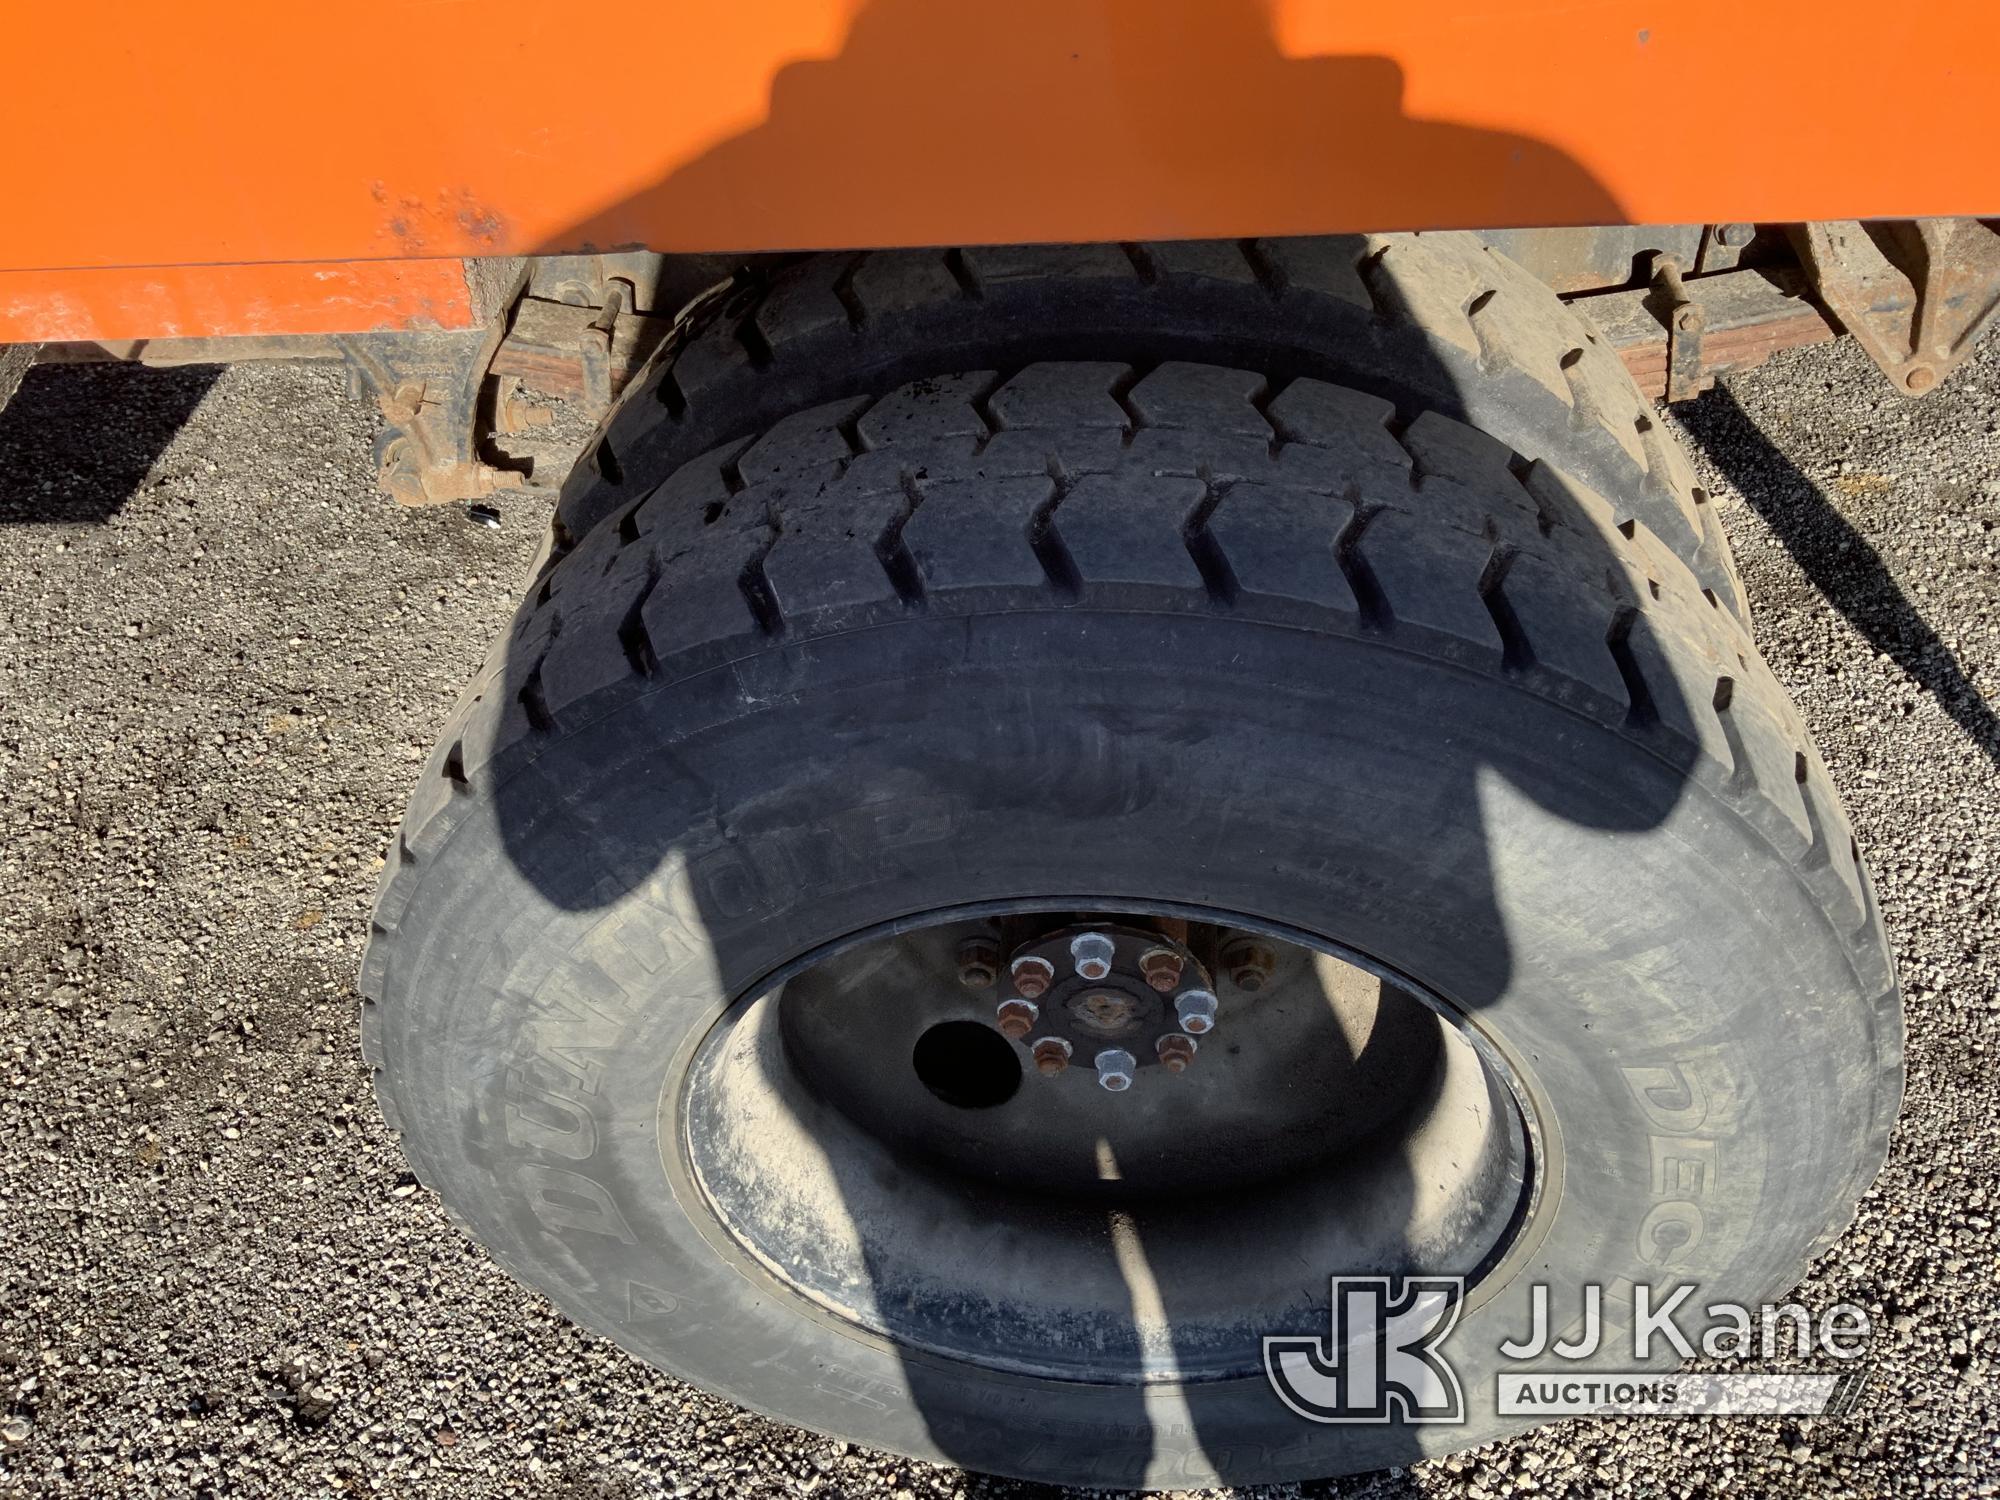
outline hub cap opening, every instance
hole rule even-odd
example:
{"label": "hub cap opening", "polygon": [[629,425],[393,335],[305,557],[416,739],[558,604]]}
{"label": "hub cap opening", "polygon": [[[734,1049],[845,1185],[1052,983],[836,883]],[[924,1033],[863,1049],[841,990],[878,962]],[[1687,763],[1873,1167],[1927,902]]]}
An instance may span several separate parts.
{"label": "hub cap opening", "polygon": [[950,1106],[968,1110],[992,1108],[1007,1103],[1021,1084],[1021,1061],[1002,1035],[976,1021],[942,1021],[921,1033],[911,1054],[911,1066],[935,1098]]}

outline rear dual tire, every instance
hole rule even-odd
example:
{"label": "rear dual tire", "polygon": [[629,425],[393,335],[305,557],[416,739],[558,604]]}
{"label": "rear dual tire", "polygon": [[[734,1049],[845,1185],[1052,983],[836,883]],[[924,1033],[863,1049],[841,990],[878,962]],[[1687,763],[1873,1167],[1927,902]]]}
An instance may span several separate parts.
{"label": "rear dual tire", "polygon": [[[364,967],[364,1046],[414,1169],[505,1265],[637,1356],[753,1408],[870,1445],[1028,1478],[1115,1485],[1282,1481],[1408,1462],[1522,1426],[1492,1409],[1499,1341],[1526,1332],[1531,1287],[1574,1309],[1586,1284],[1700,1282],[1711,1298],[1774,1298],[1840,1230],[1883,1156],[1900,1083],[1900,1015],[1879,921],[1826,773],[1734,613],[1725,554],[1692,527],[1676,548],[1632,516],[1638,485],[1606,498],[1564,464],[1555,426],[1509,402],[1520,366],[1497,358],[1373,372],[1349,345],[1314,354],[1351,383],[1298,374],[1295,347],[1259,363],[1239,327],[1214,333],[1230,361],[1146,361],[1122,325],[1098,329],[1099,357],[1004,364],[921,350],[803,371],[768,329],[836,269],[809,262],[748,307],[717,308],[680,357],[693,370],[721,344],[757,351],[799,407],[696,454],[722,418],[659,402],[666,365],[609,422],[618,457],[579,474],[564,511],[596,522],[562,542],[450,725],[412,804]],[[783,977],[882,931],[1039,900],[1048,907],[1194,914],[1340,952],[1433,997],[1506,1075],[1534,1153],[1533,1183],[1502,1251],[1484,1260],[1450,1349],[1469,1401],[1463,1426],[1314,1424],[1288,1410],[1259,1375],[1151,1384],[1108,1357],[1101,1379],[1050,1379],[899,1342],[813,1298],[729,1231],[691,1162],[687,1097],[703,1043]],[[1431,278],[1486,272],[1477,245],[1425,237],[1391,247]],[[1542,444],[1533,456],[1458,417],[1499,407]],[[1405,301],[1376,320],[1430,348],[1455,344]],[[1545,293],[1524,326],[1583,341]],[[1411,387],[1452,387],[1451,416],[1407,398]],[[1074,283],[1043,310],[1089,323]],[[1019,311],[989,341],[1002,354],[1025,344]],[[1510,300],[1528,299],[1518,270],[1487,256]]]}

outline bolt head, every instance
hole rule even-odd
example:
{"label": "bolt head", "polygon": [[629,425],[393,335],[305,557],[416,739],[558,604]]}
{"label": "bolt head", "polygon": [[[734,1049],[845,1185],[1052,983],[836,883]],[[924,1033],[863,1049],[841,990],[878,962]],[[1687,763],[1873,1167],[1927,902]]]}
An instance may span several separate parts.
{"label": "bolt head", "polygon": [[1684,332],[1695,332],[1701,327],[1701,316],[1694,308],[1684,308],[1676,314],[1675,323],[1677,330]]}
{"label": "bolt head", "polygon": [[1026,1037],[1032,1030],[1039,1016],[1039,1007],[1032,1001],[1016,998],[1011,998],[998,1005],[996,1013],[996,1023],[1000,1031],[1010,1038],[1018,1040]]}
{"label": "bolt head", "polygon": [[1000,954],[997,943],[988,938],[968,938],[958,949],[959,979],[966,988],[983,989],[994,984],[998,976]]}
{"label": "bolt head", "polygon": [[1178,986],[1186,963],[1179,953],[1167,948],[1152,948],[1140,957],[1140,970],[1150,987],[1161,993],[1170,993]]}
{"label": "bolt head", "polygon": [[1170,1072],[1181,1073],[1193,1062],[1198,1047],[1193,1037],[1177,1033],[1170,1033],[1159,1038],[1156,1044],[1156,1050],[1160,1063]]}
{"label": "bolt head", "polygon": [[1037,999],[1047,991],[1054,978],[1054,967],[1048,960],[1037,956],[1030,955],[1014,959],[1010,969],[1015,988],[1020,995],[1031,1000]]}
{"label": "bolt head", "polygon": [[1222,960],[1232,984],[1248,993],[1260,990],[1271,978],[1277,963],[1276,949],[1268,943],[1250,938],[1240,938],[1228,944],[1223,951]]}
{"label": "bolt head", "polygon": [[1107,1049],[1097,1053],[1094,1062],[1100,1086],[1110,1091],[1121,1092],[1131,1087],[1137,1064],[1132,1054],[1122,1049]]}
{"label": "bolt head", "polygon": [[1905,387],[1916,394],[1926,392],[1936,384],[1937,376],[1933,369],[1924,365],[1915,365],[1906,370],[1904,380]]}
{"label": "bolt head", "polygon": [[1182,993],[1175,1001],[1176,1014],[1182,1031],[1197,1036],[1212,1030],[1216,1022],[1217,1000],[1213,993],[1200,989],[1191,989]]}
{"label": "bolt head", "polygon": [[1106,977],[1110,972],[1115,954],[1115,945],[1109,936],[1094,931],[1078,935],[1071,941],[1070,950],[1077,974],[1088,981],[1097,981]]}
{"label": "bolt head", "polygon": [[1069,1064],[1072,1050],[1071,1045],[1066,1039],[1055,1037],[1046,1037],[1035,1042],[1032,1054],[1037,1071],[1046,1076],[1053,1076],[1065,1071]]}

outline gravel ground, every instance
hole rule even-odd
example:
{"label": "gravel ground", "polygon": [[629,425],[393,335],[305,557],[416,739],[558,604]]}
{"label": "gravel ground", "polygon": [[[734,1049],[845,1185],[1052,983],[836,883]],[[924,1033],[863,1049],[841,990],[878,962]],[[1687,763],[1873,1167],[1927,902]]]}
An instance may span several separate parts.
{"label": "gravel ground", "polygon": [[[39,368],[0,426],[0,971],[0,1495],[389,1494],[1010,1496],[1026,1488],[857,1450],[752,1418],[635,1364],[514,1284],[449,1225],[385,1136],[356,1053],[354,974],[377,870],[435,726],[508,612],[546,513],[515,500],[498,531],[470,527],[455,510],[403,513],[376,497],[369,468],[370,417],[326,367],[243,366],[222,372]],[[1683,413],[1739,551],[1767,655],[1803,703],[1868,849],[1907,988],[1912,1035],[1908,1105],[1888,1171],[1800,1295],[1868,1305],[1881,1331],[1863,1409],[1837,1423],[1579,1421],[1441,1462],[1310,1493],[1421,1494],[1996,1493],[1996,1139],[2000,1092],[1994,843],[1998,741],[1977,691],[2000,692],[2000,345],[1925,403],[1902,403],[1850,346],[1787,354]]]}

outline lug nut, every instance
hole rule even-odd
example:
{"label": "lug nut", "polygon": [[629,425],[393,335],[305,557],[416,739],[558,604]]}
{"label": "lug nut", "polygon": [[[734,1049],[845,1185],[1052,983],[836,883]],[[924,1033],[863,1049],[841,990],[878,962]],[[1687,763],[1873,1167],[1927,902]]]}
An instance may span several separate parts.
{"label": "lug nut", "polygon": [[1161,947],[1148,950],[1140,958],[1139,965],[1141,973],[1151,988],[1160,993],[1170,993],[1178,986],[1184,969],[1184,958],[1173,950]]}
{"label": "lug nut", "polygon": [[1212,993],[1201,989],[1191,989],[1178,996],[1174,1005],[1182,1031],[1198,1036],[1211,1030],[1216,1023],[1217,999]]}
{"label": "lug nut", "polygon": [[962,942],[958,950],[959,980],[966,988],[979,989],[993,985],[998,977],[1000,956],[998,944],[989,937],[972,937]]}
{"label": "lug nut", "polygon": [[1198,1045],[1191,1036],[1175,1033],[1162,1035],[1157,1041],[1156,1050],[1160,1063],[1173,1073],[1181,1073],[1193,1062]]}
{"label": "lug nut", "polygon": [[1102,933],[1088,932],[1079,935],[1071,941],[1070,950],[1078,975],[1089,981],[1101,980],[1109,974],[1115,954],[1115,946],[1111,938]]}
{"label": "lug nut", "polygon": [[1053,1076],[1064,1071],[1069,1064],[1072,1050],[1071,1044],[1065,1039],[1057,1037],[1044,1037],[1036,1042],[1032,1050],[1033,1061],[1038,1072],[1044,1075]]}
{"label": "lug nut", "polygon": [[1032,1001],[1016,998],[1010,998],[1000,1003],[995,1014],[998,1028],[1004,1035],[1016,1040],[1025,1038],[1033,1028],[1039,1016],[1039,1007]]}
{"label": "lug nut", "polygon": [[1100,1086],[1114,1092],[1124,1091],[1132,1085],[1136,1061],[1131,1053],[1122,1049],[1107,1049],[1097,1053],[1094,1062]]}
{"label": "lug nut", "polygon": [[1254,939],[1240,938],[1228,944],[1222,952],[1222,962],[1230,980],[1237,988],[1252,992],[1259,990],[1269,981],[1276,967],[1276,951],[1268,944]]}
{"label": "lug nut", "polygon": [[1036,1000],[1046,992],[1054,978],[1054,965],[1046,958],[1030,955],[1016,958],[1011,965],[1011,975],[1016,989],[1021,996],[1030,1000]]}

